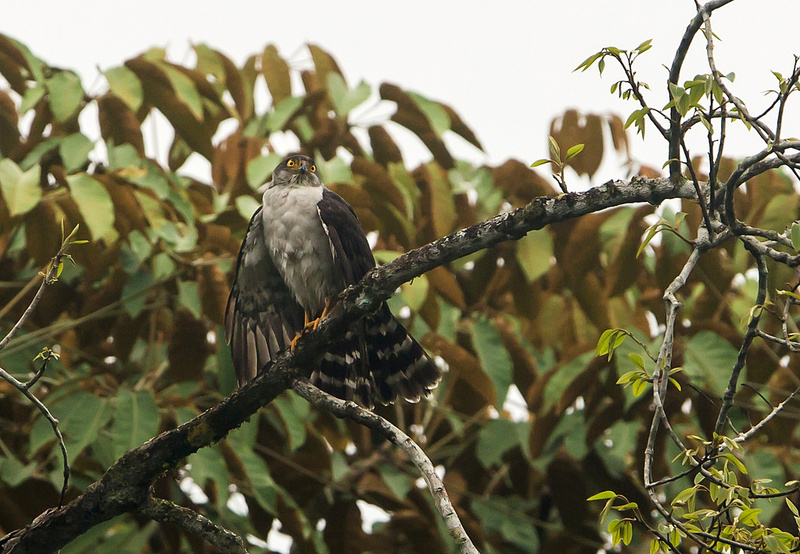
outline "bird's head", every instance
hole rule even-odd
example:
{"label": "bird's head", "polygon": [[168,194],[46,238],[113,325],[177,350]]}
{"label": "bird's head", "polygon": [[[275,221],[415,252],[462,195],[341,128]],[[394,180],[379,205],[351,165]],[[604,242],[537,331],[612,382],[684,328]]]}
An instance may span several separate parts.
{"label": "bird's head", "polygon": [[313,159],[304,155],[294,155],[284,159],[273,171],[273,176],[272,185],[322,186],[322,183],[318,174],[317,167]]}

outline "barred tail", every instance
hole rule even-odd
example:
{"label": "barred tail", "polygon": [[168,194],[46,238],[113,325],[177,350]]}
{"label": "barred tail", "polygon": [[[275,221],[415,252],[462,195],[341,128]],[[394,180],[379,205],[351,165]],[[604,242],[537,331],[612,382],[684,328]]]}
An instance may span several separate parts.
{"label": "barred tail", "polygon": [[366,340],[374,397],[383,404],[393,403],[398,396],[410,402],[416,402],[437,386],[441,376],[441,371],[418,343],[395,318],[385,303],[376,313],[366,318]]}
{"label": "barred tail", "polygon": [[348,331],[344,338],[334,343],[322,358],[318,369],[312,373],[311,382],[321,389],[341,399],[354,400],[371,410],[375,399],[384,404],[391,404],[399,397],[411,402],[416,402],[436,387],[441,377],[441,372],[419,344],[394,317],[385,302],[376,313],[367,317],[354,328]]}

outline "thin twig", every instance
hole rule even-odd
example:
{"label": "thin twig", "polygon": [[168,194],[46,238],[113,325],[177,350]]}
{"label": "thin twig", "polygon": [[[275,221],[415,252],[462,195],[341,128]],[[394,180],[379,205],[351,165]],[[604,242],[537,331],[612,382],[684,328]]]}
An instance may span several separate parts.
{"label": "thin twig", "polygon": [[464,529],[447,493],[443,483],[436,473],[433,464],[423,451],[410,437],[384,418],[359,406],[355,403],[338,399],[313,386],[305,378],[293,381],[292,388],[312,404],[325,409],[340,418],[347,418],[378,432],[388,440],[402,449],[422,474],[434,499],[435,504],[451,536],[462,553],[479,553]]}
{"label": "thin twig", "polygon": [[723,395],[723,402],[715,426],[715,434],[721,435],[729,413],[733,405],[733,401],[738,385],[739,376],[745,364],[746,358],[753,340],[757,334],[757,330],[766,296],[768,270],[763,257],[751,247],[748,241],[743,241],[744,246],[754,256],[758,270],[758,290],[755,304],[752,310],[747,329],[738,353],[737,360],[732,368],[728,385]]}

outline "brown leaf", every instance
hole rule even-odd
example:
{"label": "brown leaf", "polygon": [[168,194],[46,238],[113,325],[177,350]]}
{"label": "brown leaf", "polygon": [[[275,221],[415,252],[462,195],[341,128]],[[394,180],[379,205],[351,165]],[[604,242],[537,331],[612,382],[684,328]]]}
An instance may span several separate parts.
{"label": "brown leaf", "polygon": [[277,48],[270,43],[265,49],[261,57],[261,70],[264,77],[273,100],[273,106],[288,97],[292,96],[291,80],[288,63],[279,55]]}
{"label": "brown leaf", "polygon": [[599,544],[602,540],[598,533],[594,515],[590,513],[586,501],[591,494],[584,481],[585,475],[580,466],[567,454],[565,450],[561,449],[547,467],[547,483],[549,488],[553,493],[551,497],[560,515],[561,520],[566,528],[572,533],[575,538],[580,537],[585,544]]}
{"label": "brown leaf", "polygon": [[0,90],[0,153],[6,156],[10,155],[13,150],[19,146],[20,142],[20,136],[18,126],[18,116],[16,107],[14,101],[5,90]]}
{"label": "brown leaf", "polygon": [[422,211],[430,224],[429,240],[442,237],[452,232],[457,216],[451,187],[447,173],[442,167],[430,163],[416,169],[412,175],[417,183],[418,188],[423,191]]}
{"label": "brown leaf", "polygon": [[171,171],[175,172],[182,166],[193,152],[183,139],[179,135],[175,134],[168,153],[168,166]]}
{"label": "brown leaf", "polygon": [[20,51],[15,42],[6,35],[0,34],[0,72],[10,85],[13,90],[23,96],[28,87],[27,84],[28,77],[24,76],[22,70],[25,70],[26,74],[30,75],[30,69],[24,54]]}
{"label": "brown leaf", "polygon": [[[473,414],[487,405],[494,405],[496,398],[494,386],[491,381],[482,369],[480,362],[477,358],[464,348],[435,333],[428,333],[424,340],[424,345],[430,352],[438,354],[447,362],[450,368],[448,379],[454,388],[456,384],[463,384],[468,386],[469,392],[463,388],[459,389],[459,394],[453,393],[452,397],[453,409],[459,412]],[[476,393],[480,400],[474,397]]]}
{"label": "brown leaf", "polygon": [[259,156],[262,148],[265,143],[265,139],[257,137],[245,137],[240,127],[214,146],[212,162],[212,178],[215,185],[220,192],[227,192],[231,194],[231,202],[236,197],[242,194],[251,194],[252,192],[247,182],[246,176],[247,164],[253,159]]}
{"label": "brown leaf", "polygon": [[114,174],[93,174],[92,178],[102,183],[108,192],[113,202],[115,214],[114,227],[124,239],[133,229],[143,230],[149,225],[141,207],[134,194],[134,186]]}
{"label": "brown leaf", "polygon": [[165,373],[166,382],[173,383],[187,381],[195,381],[200,378],[206,359],[210,353],[207,338],[208,329],[201,321],[197,320],[185,309],[175,311],[175,322],[173,335],[168,347],[167,352],[169,367]]}
{"label": "brown leaf", "polygon": [[380,125],[373,125],[368,128],[368,132],[375,161],[385,167],[392,163],[403,163],[402,153],[397,145],[384,127]]}
{"label": "brown leaf", "polygon": [[47,264],[59,249],[61,242],[61,223],[56,216],[56,211],[53,204],[49,202],[41,202],[24,216],[25,223],[26,251],[35,261],[37,266],[42,267]]}
{"label": "brown leaf", "polygon": [[[197,279],[198,283],[198,290],[201,302],[202,312],[211,321],[219,325],[223,324],[225,310],[229,293],[229,286],[227,277],[215,263],[208,265],[201,265],[198,269]],[[208,255],[203,257],[207,259],[212,255]]]}
{"label": "brown leaf", "polygon": [[606,267],[605,284],[606,296],[611,297],[621,294],[635,283],[638,272],[642,269],[642,260],[635,257],[641,242],[641,238],[647,226],[644,222],[644,217],[654,212],[654,206],[646,205],[637,209],[628,225],[624,238]]}
{"label": "brown leaf", "polygon": [[535,360],[522,343],[519,335],[510,319],[505,317],[496,317],[493,320],[500,333],[503,345],[511,357],[514,373],[513,381],[524,396],[526,392],[537,378],[539,373],[536,364]]}
{"label": "brown leaf", "polygon": [[387,171],[381,165],[363,157],[355,157],[351,163],[351,170],[363,189],[367,191],[378,203],[390,203],[396,210],[407,216],[407,209],[404,197],[402,193],[397,187],[394,181]]}
{"label": "brown leaf", "polygon": [[341,75],[344,80],[344,76],[333,57],[327,52],[318,46],[313,44],[307,44],[308,48],[311,54],[314,63],[316,75],[318,80],[318,84],[324,87],[327,86],[327,77],[330,72],[335,72]]}
{"label": "brown leaf", "polygon": [[[583,121],[576,110],[567,110],[562,117],[556,118],[551,122],[550,133],[560,147],[561,157],[565,164],[571,167],[579,174],[593,176],[599,167],[603,157],[603,119],[597,114],[588,114],[583,117]],[[579,144],[584,144],[583,150],[574,157],[567,160],[566,158],[568,149]]]}
{"label": "brown leaf", "polygon": [[145,158],[145,152],[141,124],[133,111],[128,107],[126,103],[110,92],[97,98],[98,118],[101,135],[106,142],[110,142],[114,145],[131,144],[136,150],[140,157]]}
{"label": "brown leaf", "polygon": [[212,140],[219,122],[228,116],[227,110],[222,105],[216,91],[200,72],[169,64],[174,69],[181,72],[192,80],[199,94],[211,102],[203,102],[203,121],[198,121],[186,105],[178,99],[167,77],[158,65],[143,57],[139,57],[125,61],[125,65],[135,73],[142,83],[145,103],[153,105],[168,119],[175,129],[192,149],[211,161],[213,154]]}
{"label": "brown leaf", "polygon": [[444,104],[440,104],[447,114],[450,120],[450,129],[455,133],[483,152],[483,148],[479,141],[471,129],[466,124],[453,108]]}
{"label": "brown leaf", "polygon": [[436,135],[427,118],[419,108],[414,100],[399,87],[388,83],[382,83],[379,88],[380,98],[397,103],[397,111],[391,116],[391,120],[407,128],[423,142],[439,165],[448,170],[454,168],[454,161],[442,140]]}
{"label": "brown leaf", "polygon": [[624,122],[616,113],[612,113],[608,119],[608,123],[611,135],[613,147],[619,153],[625,155],[626,159],[630,159],[627,133],[624,127]]}
{"label": "brown leaf", "polygon": [[557,193],[554,183],[542,177],[528,166],[520,161],[511,159],[491,170],[495,185],[502,188],[505,198],[516,207],[527,204],[534,198],[538,196],[550,196]]}
{"label": "brown leaf", "polygon": [[365,535],[362,526],[362,518],[360,509],[356,503],[356,499],[351,497],[347,499],[342,498],[333,504],[326,517],[326,524],[324,532],[324,540],[330,552],[364,552],[370,550],[364,545]]}
{"label": "brown leaf", "polygon": [[466,305],[463,292],[455,276],[450,270],[443,266],[440,266],[426,273],[430,286],[442,297],[451,304],[460,309],[466,309]]}
{"label": "brown leaf", "polygon": [[252,86],[247,87],[243,75],[236,66],[232,60],[218,50],[213,50],[218,57],[222,65],[225,75],[225,85],[233,100],[237,110],[240,121],[248,120],[253,115],[253,109]]}

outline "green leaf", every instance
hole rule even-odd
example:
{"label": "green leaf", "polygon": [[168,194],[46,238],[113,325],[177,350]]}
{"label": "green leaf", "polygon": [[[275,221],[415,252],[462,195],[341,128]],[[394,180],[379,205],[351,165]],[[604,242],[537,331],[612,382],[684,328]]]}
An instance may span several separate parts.
{"label": "green leaf", "polygon": [[44,84],[38,83],[35,85],[27,89],[24,94],[20,103],[19,110],[20,115],[27,113],[32,108],[46,95],[47,89]]}
{"label": "green leaf", "polygon": [[652,39],[648,39],[640,44],[635,49],[639,54],[643,53],[651,48]]}
{"label": "green leaf", "polygon": [[449,116],[442,106],[438,103],[428,99],[419,94],[412,92],[408,92],[408,94],[427,118],[437,136],[441,136],[445,131],[450,129],[451,122]]}
{"label": "green leaf", "polygon": [[292,452],[304,444],[307,436],[306,427],[306,423],[310,409],[309,404],[301,397],[291,392],[286,395],[276,398],[273,402],[284,422],[290,449]]}
{"label": "green leaf", "polygon": [[530,429],[530,425],[519,423],[504,419],[496,419],[490,421],[479,430],[475,454],[479,462],[487,469],[501,462],[503,455],[509,450],[520,445],[520,435],[517,428],[521,425],[526,425],[526,429]]}
{"label": "green leaf", "polygon": [[596,494],[588,498],[587,497],[587,501],[591,501],[606,500],[618,497],[616,492],[610,490],[606,490]]}
{"label": "green leaf", "polygon": [[70,119],[80,107],[83,101],[85,94],[78,76],[74,73],[70,71],[58,71],[53,76],[46,80],[46,84],[49,94],[49,100],[52,112],[56,119],[60,122],[64,122]]}
{"label": "green leaf", "polygon": [[67,181],[69,185],[72,197],[76,204],[94,240],[106,237],[114,230],[113,224],[115,220],[114,205],[108,192],[103,185],[83,172],[73,175],[67,176]]}
{"label": "green leaf", "polygon": [[576,357],[569,361],[559,368],[550,379],[545,387],[543,407],[542,406],[543,413],[549,410],[558,404],[562,394],[578,375],[585,370],[587,366],[594,354],[593,352],[587,352]]}
{"label": "green leaf", "polygon": [[143,90],[142,83],[134,72],[125,66],[119,66],[105,71],[103,74],[108,81],[111,92],[122,100],[133,112],[137,112],[141,106],[143,101]]}
{"label": "green leaf", "polygon": [[621,329],[608,329],[603,332],[598,340],[595,355],[598,356],[608,355],[609,362],[617,348],[623,344],[628,334],[627,332]]}
{"label": "green leaf", "polygon": [[488,320],[482,320],[473,323],[471,327],[472,341],[484,371],[492,382],[495,388],[498,408],[502,407],[513,377],[513,371],[511,358],[501,341],[500,333],[492,321]]}
{"label": "green leaf", "polygon": [[[110,416],[107,401],[87,392],[79,390],[74,393],[64,397],[51,408],[52,415],[59,421],[59,428],[64,436],[70,463],[88,446],[97,439],[99,430],[105,426]],[[40,417],[33,427],[43,427],[45,436],[49,433],[52,439],[52,428],[45,418]]]}
{"label": "green leaf", "polygon": [[522,269],[528,283],[531,283],[544,275],[550,270],[553,257],[553,243],[551,234],[545,229],[529,232],[515,243],[515,253],[516,259]]}
{"label": "green leaf", "polygon": [[290,96],[280,101],[268,115],[266,123],[266,129],[271,132],[283,130],[285,125],[300,108],[303,103],[303,97]]}
{"label": "green leaf", "polygon": [[404,283],[401,287],[403,299],[410,309],[414,312],[418,312],[427,297],[429,288],[429,283],[426,275],[422,275],[415,278],[409,283]]}
{"label": "green leaf", "polygon": [[472,510],[480,520],[487,531],[491,533],[498,533],[505,540],[517,547],[514,551],[527,552],[540,552],[538,536],[531,519],[525,514],[531,509],[530,502],[514,496],[504,498],[499,496],[492,496],[486,499],[478,497],[472,500],[471,505]]}
{"label": "green leaf", "polygon": [[412,482],[408,475],[389,464],[383,464],[378,467],[378,471],[382,479],[397,499],[404,500],[412,487]]}
{"label": "green leaf", "polygon": [[749,508],[742,510],[738,517],[739,522],[744,525],[751,527],[755,527],[759,525],[758,517],[762,510],[755,508]]}
{"label": "green leaf", "polygon": [[583,144],[578,144],[573,146],[568,149],[566,159],[570,159],[578,154],[584,149],[585,145]]}
{"label": "green leaf", "polygon": [[178,300],[180,305],[188,310],[196,320],[200,320],[202,316],[202,310],[197,281],[178,281]]}
{"label": "green leaf", "polygon": [[603,52],[597,52],[589,57],[576,67],[573,71],[577,71],[579,70],[584,71],[589,68],[599,59],[603,56]]}
{"label": "green leaf", "polygon": [[164,63],[159,63],[158,66],[166,75],[175,93],[178,100],[186,106],[197,121],[203,121],[203,107],[200,95],[192,79],[178,69]]}
{"label": "green leaf", "polygon": [[561,155],[560,148],[557,142],[554,137],[548,135],[550,154],[551,152],[552,159],[556,164],[561,165]]}
{"label": "green leaf", "polygon": [[705,385],[711,390],[721,394],[727,385],[731,370],[737,359],[739,353],[730,343],[712,331],[701,331],[692,337],[685,346],[685,355],[684,372],[694,380],[701,381],[697,385]]}
{"label": "green leaf", "polygon": [[645,367],[644,362],[642,356],[636,353],[628,353],[628,357],[633,364],[640,370],[645,371]]}
{"label": "green leaf", "polygon": [[553,162],[549,159],[540,159],[533,162],[529,167],[534,168],[548,163],[552,163]]}
{"label": "green leaf", "polygon": [[794,222],[800,202],[800,198],[793,192],[789,194],[776,194],[772,196],[764,210],[763,215],[759,223],[759,227],[783,232],[789,226],[794,227]]}
{"label": "green leaf", "polygon": [[16,487],[33,474],[37,468],[37,462],[31,462],[26,465],[21,464],[20,460],[6,451],[3,458],[0,458],[0,479],[10,487]]}
{"label": "green leaf", "polygon": [[237,196],[235,200],[235,204],[238,212],[245,220],[249,220],[255,212],[261,205],[255,198],[247,195]]}
{"label": "green leaf", "polygon": [[93,142],[83,134],[79,133],[75,133],[64,138],[60,143],[59,148],[59,152],[64,163],[65,170],[69,173],[83,166],[88,160],[89,153],[93,150],[94,146]]}
{"label": "green leaf", "polygon": [[133,319],[142,312],[147,298],[147,291],[155,284],[155,279],[153,274],[145,269],[141,269],[131,276],[123,288],[121,298],[124,310]]}
{"label": "green leaf", "polygon": [[140,445],[157,434],[160,420],[158,409],[155,398],[152,392],[148,390],[140,390],[134,391],[122,387],[118,392],[116,400],[116,407],[111,430],[114,456],[118,459],[127,451]]}
{"label": "green leaf", "polygon": [[271,152],[268,156],[259,156],[248,162],[246,169],[246,177],[249,187],[254,191],[271,179],[273,169],[280,163],[280,155]]}
{"label": "green leaf", "polygon": [[339,117],[345,117],[348,112],[344,110],[345,99],[348,91],[347,86],[342,76],[335,72],[330,72],[327,77],[327,83],[328,95],[334,107],[334,110]]}
{"label": "green leaf", "polygon": [[36,165],[24,173],[17,164],[9,158],[5,158],[0,161],[0,188],[11,216],[21,215],[26,213],[35,207],[41,199],[42,193],[40,185],[40,166]]}
{"label": "green leaf", "polygon": [[800,224],[793,222],[791,230],[791,239],[793,247],[796,251],[800,251]]}

